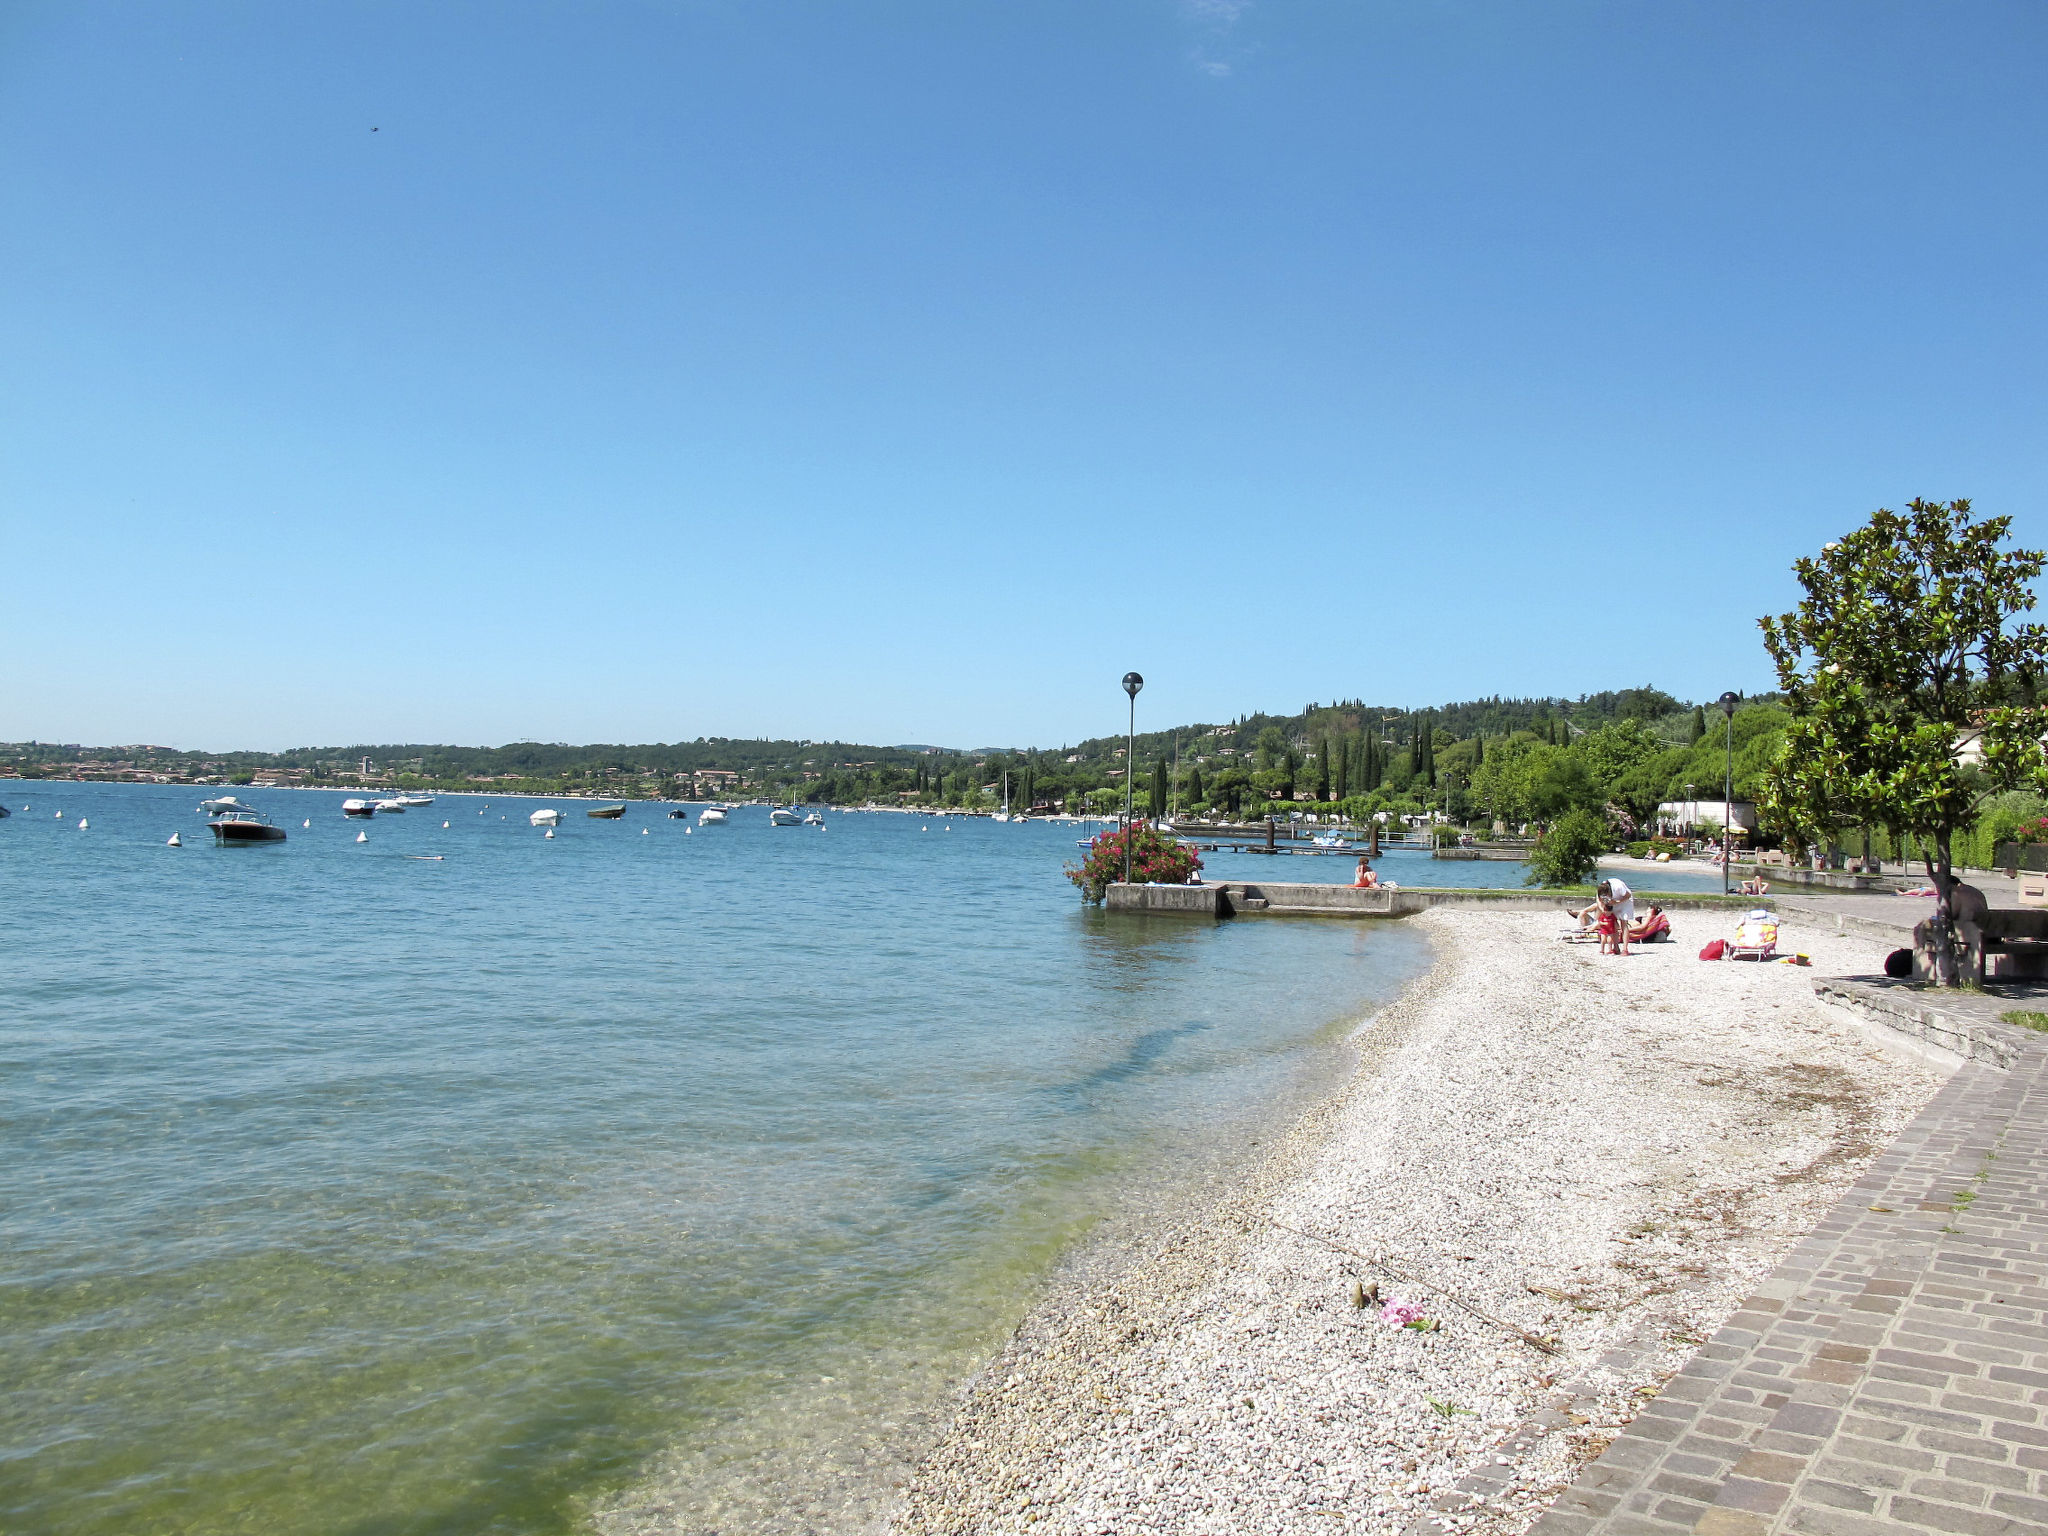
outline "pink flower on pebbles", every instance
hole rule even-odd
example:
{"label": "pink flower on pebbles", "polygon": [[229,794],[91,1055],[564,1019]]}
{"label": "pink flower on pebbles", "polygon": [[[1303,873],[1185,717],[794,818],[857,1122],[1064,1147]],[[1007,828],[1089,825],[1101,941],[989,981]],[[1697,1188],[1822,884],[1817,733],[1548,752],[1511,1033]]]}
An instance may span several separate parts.
{"label": "pink flower on pebbles", "polygon": [[1422,1320],[1426,1314],[1420,1305],[1390,1298],[1379,1314],[1381,1321],[1403,1327]]}

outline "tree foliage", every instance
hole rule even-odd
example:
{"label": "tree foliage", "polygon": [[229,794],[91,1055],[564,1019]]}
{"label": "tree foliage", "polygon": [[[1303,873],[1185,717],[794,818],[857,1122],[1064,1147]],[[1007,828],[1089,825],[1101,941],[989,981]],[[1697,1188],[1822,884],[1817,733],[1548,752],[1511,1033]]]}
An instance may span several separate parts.
{"label": "tree foliage", "polygon": [[[2042,747],[2048,715],[2036,701],[2036,686],[2048,664],[2048,629],[2014,619],[2036,606],[2030,585],[2048,562],[2040,552],[2005,548],[2010,518],[1973,519],[1969,501],[1913,501],[1904,514],[1881,508],[1866,525],[1794,565],[1805,596],[1795,610],[1759,621],[1792,716],[1781,754],[1768,776],[1765,810],[1780,826],[1814,835],[1847,819],[1886,826],[1926,839],[1942,931],[1952,933],[1953,835],[1972,824],[1986,799],[2001,790],[2048,787]],[[1956,980],[1951,939],[1937,948],[1941,982]]]}

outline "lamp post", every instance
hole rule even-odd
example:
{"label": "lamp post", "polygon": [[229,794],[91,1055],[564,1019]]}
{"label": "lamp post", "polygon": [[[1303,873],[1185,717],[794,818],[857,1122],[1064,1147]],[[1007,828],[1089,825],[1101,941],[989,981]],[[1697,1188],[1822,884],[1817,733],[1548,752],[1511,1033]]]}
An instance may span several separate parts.
{"label": "lamp post", "polygon": [[1124,674],[1122,685],[1130,700],[1129,728],[1125,774],[1126,780],[1126,813],[1124,821],[1124,883],[1130,883],[1132,855],[1132,822],[1135,766],[1135,698],[1145,682],[1140,674],[1133,671]]}
{"label": "lamp post", "polygon": [[1723,895],[1729,894],[1729,868],[1732,846],[1732,719],[1739,697],[1732,691],[1726,691],[1720,696],[1718,703],[1726,719],[1726,768],[1724,780],[1723,855],[1722,859]]}

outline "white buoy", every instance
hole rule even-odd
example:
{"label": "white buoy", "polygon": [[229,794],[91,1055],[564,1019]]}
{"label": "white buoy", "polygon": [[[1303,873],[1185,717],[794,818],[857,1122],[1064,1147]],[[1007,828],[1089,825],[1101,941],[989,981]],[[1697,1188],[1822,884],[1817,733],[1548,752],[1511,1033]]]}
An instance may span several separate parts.
{"label": "white buoy", "polygon": [[685,830],[685,835],[692,835],[692,829],[686,825]]}
{"label": "white buoy", "polygon": [[355,841],[360,844],[368,841],[366,831],[359,831],[358,835]]}
{"label": "white buoy", "polygon": [[86,830],[89,824],[87,818],[81,818],[78,824],[78,830]]}
{"label": "white buoy", "polygon": [[450,827],[450,823],[448,821],[444,821],[443,826],[444,829],[448,829]]}
{"label": "white buoy", "polygon": [[309,829],[310,827],[310,819],[307,819],[302,822],[302,828]]}
{"label": "white buoy", "polygon": [[544,831],[544,838],[549,839],[553,839],[555,835],[555,831],[551,828]]}
{"label": "white buoy", "polygon": [[175,831],[167,841],[167,846],[174,848],[182,847],[181,836]]}

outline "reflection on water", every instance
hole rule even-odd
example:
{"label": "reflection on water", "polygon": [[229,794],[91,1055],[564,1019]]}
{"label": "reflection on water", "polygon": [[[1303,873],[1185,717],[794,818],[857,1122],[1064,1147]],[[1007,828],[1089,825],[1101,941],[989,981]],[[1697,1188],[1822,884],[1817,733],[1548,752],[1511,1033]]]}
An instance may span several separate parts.
{"label": "reflection on water", "polygon": [[12,922],[0,1036],[0,1150],[11,1176],[0,1218],[0,1339],[11,1377],[0,1407],[0,1529],[60,1532],[539,1532],[690,1517],[744,1529],[777,1499],[850,1520],[885,1491],[956,1381],[1010,1328],[1059,1252],[1117,1202],[1233,1156],[1262,1109],[1327,1079],[1331,1030],[1395,989],[1422,961],[1419,939],[1402,926],[1112,919],[1080,906],[1058,869],[1075,854],[1071,829],[967,822],[940,836],[909,816],[830,816],[827,829],[771,829],[758,809],[692,835],[649,806],[612,825],[569,815],[553,841],[525,824],[531,805],[459,797],[363,828],[339,817],[337,794],[246,792],[291,831],[286,845],[212,849],[188,789],[43,784],[20,798],[67,814],[0,821],[0,899]]}

